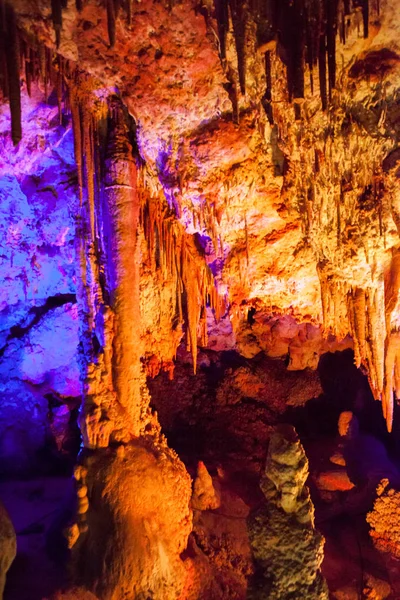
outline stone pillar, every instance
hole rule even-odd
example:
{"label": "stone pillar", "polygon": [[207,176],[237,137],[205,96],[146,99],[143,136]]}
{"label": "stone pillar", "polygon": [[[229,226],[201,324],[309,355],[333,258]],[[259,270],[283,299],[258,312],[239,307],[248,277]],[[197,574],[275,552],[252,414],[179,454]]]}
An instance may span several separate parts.
{"label": "stone pillar", "polygon": [[248,598],[252,600],[288,600],[292,598],[307,598],[307,600],[328,600],[328,589],[322,576],[320,568],[323,558],[324,537],[314,528],[314,508],[309,495],[309,491],[305,484],[308,474],[308,462],[303,448],[293,427],[288,425],[282,425],[277,427],[270,440],[265,470],[260,486],[265,496],[265,503],[249,516],[248,523],[250,542],[256,566],[255,575],[250,585]]}

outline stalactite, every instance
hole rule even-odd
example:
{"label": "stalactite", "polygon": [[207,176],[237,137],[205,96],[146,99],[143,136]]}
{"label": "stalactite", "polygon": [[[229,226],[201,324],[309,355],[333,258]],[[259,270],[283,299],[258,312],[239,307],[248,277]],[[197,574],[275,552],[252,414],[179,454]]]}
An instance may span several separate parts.
{"label": "stalactite", "polygon": [[387,335],[388,337],[390,335],[392,314],[397,304],[400,287],[400,249],[396,249],[393,254],[390,266],[386,274],[385,281],[385,315]]}
{"label": "stalactite", "polygon": [[326,64],[326,38],[325,33],[323,30],[320,34],[319,39],[318,61],[319,79],[320,94],[322,105],[322,109],[326,111],[327,105],[327,87]]}
{"label": "stalactite", "polygon": [[364,38],[368,38],[369,34],[369,0],[363,0],[362,5],[363,25],[363,32]]}
{"label": "stalactite", "polygon": [[0,77],[1,91],[4,98],[9,98],[8,81],[7,66],[6,45],[7,31],[6,24],[5,5],[3,0],[0,3]]}
{"label": "stalactite", "polygon": [[85,168],[85,181],[88,198],[88,205],[89,219],[91,239],[94,240],[95,236],[95,229],[94,225],[95,213],[95,187],[94,189],[95,173],[93,151],[93,119],[91,113],[86,111],[83,115],[83,143],[82,147],[83,153],[83,160]]}
{"label": "stalactite", "polygon": [[314,43],[313,45],[314,32],[310,22],[312,18],[314,21],[317,15],[310,15],[306,9],[305,17],[306,27],[305,33],[306,53],[306,61],[308,66],[309,72],[311,93],[313,94],[314,88],[313,76],[314,58]]}
{"label": "stalactite", "polygon": [[281,3],[277,3],[277,11],[276,18],[279,42],[284,47],[286,52],[287,84],[289,99],[304,97],[304,77],[305,31],[305,8],[303,0],[298,0],[295,2],[289,2],[285,1]]}
{"label": "stalactite", "polygon": [[28,95],[31,96],[31,85],[32,81],[34,78],[33,68],[34,58],[32,50],[29,48],[25,57],[25,76],[27,91]]}
{"label": "stalactite", "polygon": [[[193,236],[186,233],[184,227],[177,219],[176,215],[166,206],[162,208],[165,200],[150,197],[144,192],[140,214],[140,220],[147,242],[150,264],[153,271],[158,268],[164,280],[172,279],[175,288],[177,319],[179,323],[183,323],[184,309],[182,297],[186,300],[187,346],[192,353],[194,370],[197,370],[197,352],[198,338],[200,337],[202,344],[206,343],[207,331],[206,310],[208,306],[214,311],[217,320],[221,313],[221,303],[213,276],[205,261],[205,257],[197,249]],[[154,258],[157,245],[160,258],[158,267],[154,263]],[[206,210],[211,211],[208,205]]]}
{"label": "stalactite", "polygon": [[83,7],[83,0],[76,0],[76,8],[78,12],[81,12]]}
{"label": "stalactite", "polygon": [[384,306],[384,298],[379,285],[374,289],[370,289],[367,295],[368,332],[371,348],[371,357],[376,377],[375,392],[375,396],[379,398],[383,392],[384,386],[384,363],[385,347],[386,329],[384,319],[382,324],[381,314],[384,318],[384,312],[382,309]]}
{"label": "stalactite", "polygon": [[[395,391],[396,398],[400,400],[400,348],[396,356],[393,383],[393,387]],[[399,332],[396,332],[396,335],[399,335]]]}
{"label": "stalactite", "polygon": [[62,111],[63,89],[63,74],[64,62],[62,57],[58,55],[57,59],[58,67],[57,71],[56,86],[57,101],[58,107],[59,123],[62,124]]}
{"label": "stalactite", "polygon": [[133,0],[127,0],[127,22],[129,28],[132,24],[133,10]]}
{"label": "stalactite", "polygon": [[[364,25],[364,37],[368,36],[369,0],[355,0],[351,8],[349,0],[282,0],[284,1],[267,2],[267,7],[261,7],[256,3],[249,8],[257,25],[257,37],[260,48],[270,52],[270,42],[274,35],[278,37],[278,55],[285,64],[287,71],[287,87],[289,99],[304,97],[304,68],[306,63],[309,71],[311,94],[314,88],[313,69],[318,64],[321,102],[325,111],[333,89],[336,84],[336,37],[339,24],[340,40],[344,43],[346,39],[346,20],[351,11],[361,7]],[[219,19],[220,32],[223,28]]]}
{"label": "stalactite", "polygon": [[62,0],[51,0],[52,16],[52,20],[56,38],[56,47],[59,48],[61,39],[62,19]]}
{"label": "stalactite", "polygon": [[107,20],[108,32],[110,48],[114,47],[116,39],[116,20],[115,7],[114,0],[107,0]]}
{"label": "stalactite", "polygon": [[264,96],[262,100],[263,106],[267,116],[269,122],[272,126],[274,123],[273,111],[272,100],[272,87],[271,64],[271,51],[267,51],[265,54],[265,70],[266,84],[266,88]]}
{"label": "stalactite", "polygon": [[4,13],[5,19],[3,30],[5,30],[5,42],[4,49],[6,58],[8,95],[11,115],[11,135],[14,146],[18,144],[22,137],[21,114],[20,76],[20,58],[19,39],[14,8],[7,2],[5,5],[5,9]]}
{"label": "stalactite", "polygon": [[360,367],[362,362],[366,360],[366,302],[365,293],[362,288],[356,288],[352,295],[353,302],[354,324],[354,333],[353,335],[354,343],[357,348],[357,354],[359,358],[355,362],[357,367]]}
{"label": "stalactite", "polygon": [[394,388],[398,389],[396,384],[395,375],[396,363],[400,354],[400,339],[397,334],[389,335],[386,352],[385,369],[385,385],[384,396],[382,400],[384,404],[384,414],[386,421],[388,431],[391,433],[393,421],[394,397]]}
{"label": "stalactite", "polygon": [[114,0],[114,8],[115,18],[118,18],[119,13],[121,5],[121,0]]}
{"label": "stalactite", "polygon": [[83,177],[82,154],[82,141],[81,126],[80,107],[73,90],[69,93],[69,98],[71,113],[74,138],[74,148],[75,160],[77,171],[78,183],[80,206],[82,206],[83,196]]}
{"label": "stalactite", "polygon": [[336,82],[336,42],[337,24],[338,0],[326,0],[326,36],[328,64],[329,97],[331,99],[332,90],[335,86]]}
{"label": "stalactite", "polygon": [[218,28],[218,32],[220,47],[220,52],[222,60],[226,60],[226,38],[229,27],[229,15],[228,0],[216,0],[216,17]]}
{"label": "stalactite", "polygon": [[199,294],[200,291],[196,274],[191,273],[190,270],[191,266],[189,256],[189,250],[187,247],[185,239],[182,249],[182,274],[186,292],[187,314],[187,328],[188,332],[187,341],[187,349],[192,353],[193,361],[193,369],[195,374],[197,370],[197,349],[198,325],[200,317]]}
{"label": "stalactite", "polygon": [[231,12],[237,56],[239,81],[241,93],[245,95],[246,89],[246,61],[245,46],[246,38],[245,40],[246,32],[246,14],[242,0],[229,0],[229,5]]}
{"label": "stalactite", "polygon": [[[43,83],[46,87],[47,85],[47,78],[46,57],[46,51],[44,46],[43,45],[39,45],[38,51],[39,57],[39,73],[40,79]],[[47,97],[47,89],[45,89],[45,97]]]}

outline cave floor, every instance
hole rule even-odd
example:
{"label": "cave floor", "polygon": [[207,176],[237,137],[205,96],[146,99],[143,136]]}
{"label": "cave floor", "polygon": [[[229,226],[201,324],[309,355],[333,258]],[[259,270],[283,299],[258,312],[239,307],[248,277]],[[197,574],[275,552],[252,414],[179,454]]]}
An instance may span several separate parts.
{"label": "cave floor", "polygon": [[[59,519],[71,491],[71,477],[40,477],[35,479],[0,482],[0,495],[13,521],[18,537],[18,554],[8,574],[4,600],[47,600],[67,579],[65,569],[62,564],[62,555],[57,548],[57,535],[52,533]],[[244,578],[251,574],[251,562],[246,532],[246,518],[250,507],[248,501],[254,490],[252,480],[238,474],[232,479],[225,474],[225,478],[215,478],[221,493],[222,501],[221,507],[214,511],[195,512],[194,540],[203,560],[210,560],[216,582],[204,593],[203,600],[245,598]],[[316,512],[316,524],[326,538],[323,572],[328,582],[331,600],[356,600],[372,597],[363,592],[366,580],[371,577],[375,579],[374,587],[389,581],[394,591],[391,596],[381,596],[391,600],[400,598],[400,581],[398,565],[394,562],[388,562],[375,550],[370,540],[364,514],[352,515],[342,513],[336,516],[319,518],[323,513],[317,503]],[[223,595],[222,588],[232,591]],[[230,538],[228,546],[223,543]]]}
{"label": "cave floor", "polygon": [[0,496],[9,513],[17,533],[17,556],[8,573],[4,600],[41,600],[46,598],[62,585],[65,579],[65,570],[60,561],[62,557],[57,555],[57,546],[47,539],[51,536],[52,524],[56,522],[71,491],[71,477],[40,477],[35,479],[23,480],[13,480],[0,483]]}

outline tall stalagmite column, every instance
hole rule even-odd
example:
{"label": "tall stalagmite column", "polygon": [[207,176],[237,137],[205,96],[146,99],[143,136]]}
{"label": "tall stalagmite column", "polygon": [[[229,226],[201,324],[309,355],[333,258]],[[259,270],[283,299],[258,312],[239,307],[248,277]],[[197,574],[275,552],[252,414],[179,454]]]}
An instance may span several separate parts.
{"label": "tall stalagmite column", "polygon": [[79,249],[80,281],[78,297],[81,323],[81,366],[83,385],[83,399],[80,423],[85,448],[109,447],[110,442],[125,443],[141,434],[149,420],[149,397],[141,362],[140,315],[139,308],[139,250],[138,241],[139,205],[136,184],[137,170],[130,140],[130,122],[127,113],[117,98],[99,101],[72,96],[71,103],[74,123],[75,151],[81,188],[81,205]]}
{"label": "tall stalagmite column", "polygon": [[139,305],[140,251],[138,240],[139,206],[136,183],[137,169],[131,141],[132,131],[130,118],[118,98],[109,98],[100,105],[84,97],[72,101],[76,155],[81,187],[81,224],[78,248],[80,269],[79,302],[80,307],[83,396],[80,423],[85,449],[75,470],[77,490],[77,518],[68,531],[68,544],[72,551],[75,581],[94,592],[100,600],[135,600],[149,596],[157,600],[178,600],[186,583],[187,569],[181,557],[192,527],[192,515],[190,507],[191,487],[190,477],[175,452],[168,448],[155,415],[151,415],[142,359]]}
{"label": "tall stalagmite column", "polygon": [[105,167],[102,222],[105,258],[105,267],[106,285],[110,306],[114,314],[114,330],[112,376],[115,390],[119,402],[129,414],[132,435],[138,436],[141,430],[143,405],[142,399],[143,377],[140,359],[141,355],[139,300],[139,247],[138,242],[139,204],[136,184],[137,170],[128,136],[126,121],[120,106],[115,102],[110,108],[108,128],[107,152]]}

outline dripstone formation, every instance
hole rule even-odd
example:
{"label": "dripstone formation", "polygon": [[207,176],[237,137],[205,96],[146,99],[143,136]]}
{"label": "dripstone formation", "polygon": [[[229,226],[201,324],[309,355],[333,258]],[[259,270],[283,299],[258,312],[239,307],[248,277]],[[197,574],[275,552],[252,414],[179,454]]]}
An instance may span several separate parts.
{"label": "dripstone formation", "polygon": [[249,518],[249,536],[256,566],[254,578],[250,585],[249,598],[256,600],[288,600],[294,598],[322,600],[328,600],[328,590],[320,569],[323,557],[324,537],[314,529],[314,508],[305,482],[308,476],[308,463],[304,450],[293,426],[282,425],[277,427],[271,438],[265,468],[260,485],[266,501]]}

